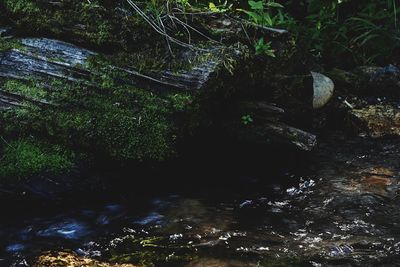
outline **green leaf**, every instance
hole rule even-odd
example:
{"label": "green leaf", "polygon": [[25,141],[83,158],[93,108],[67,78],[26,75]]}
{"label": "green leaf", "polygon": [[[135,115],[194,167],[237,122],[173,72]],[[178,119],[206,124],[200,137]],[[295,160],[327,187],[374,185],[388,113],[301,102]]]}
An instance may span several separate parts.
{"label": "green leaf", "polygon": [[249,2],[248,0],[249,6],[250,4],[251,9],[256,10],[262,10],[264,9],[264,5],[263,1],[254,1],[250,0]]}
{"label": "green leaf", "polygon": [[266,25],[271,27],[272,25],[273,27],[273,22],[269,14],[267,13],[265,13],[263,17],[263,19]]}
{"label": "green leaf", "polygon": [[243,10],[241,10],[245,13],[252,19],[254,23],[259,24],[260,24],[263,18],[262,16],[255,12]]}
{"label": "green leaf", "polygon": [[213,12],[219,12],[219,10],[213,2],[210,2],[209,5],[209,9]]}
{"label": "green leaf", "polygon": [[268,7],[279,8],[284,8],[284,6],[278,3],[274,2],[268,2],[267,5]]}
{"label": "green leaf", "polygon": [[268,42],[266,43],[263,38],[260,38],[256,43],[255,45],[256,55],[263,55],[263,54],[271,57],[275,57],[275,51],[271,46],[271,42]]}

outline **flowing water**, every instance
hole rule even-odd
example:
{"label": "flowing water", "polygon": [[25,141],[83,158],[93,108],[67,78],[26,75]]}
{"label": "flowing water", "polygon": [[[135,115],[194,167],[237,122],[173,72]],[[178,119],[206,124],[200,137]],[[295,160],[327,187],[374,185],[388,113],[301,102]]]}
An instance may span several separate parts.
{"label": "flowing water", "polygon": [[[317,152],[304,161],[293,162],[298,156],[287,157],[286,166],[298,166],[294,168],[272,168],[270,161],[259,159],[256,167],[245,164],[241,167],[239,162],[222,166],[230,170],[195,170],[179,173],[184,176],[185,186],[171,186],[154,190],[155,185],[151,183],[134,186],[125,192],[106,199],[77,203],[62,210],[44,208],[37,210],[24,207],[17,211],[3,212],[0,228],[0,266],[29,266],[33,258],[47,251],[74,251],[80,255],[107,261],[128,262],[150,266],[361,266],[400,266],[400,225],[399,174],[400,167],[398,139],[388,139],[373,141],[362,139],[347,140],[335,138],[321,144]],[[196,181],[190,179],[195,175]]]}

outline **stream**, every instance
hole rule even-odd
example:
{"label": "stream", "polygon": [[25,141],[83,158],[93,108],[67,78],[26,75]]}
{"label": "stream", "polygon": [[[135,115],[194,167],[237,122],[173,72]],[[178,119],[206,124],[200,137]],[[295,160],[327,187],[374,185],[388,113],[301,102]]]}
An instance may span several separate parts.
{"label": "stream", "polygon": [[[258,161],[252,165],[241,158],[237,162],[222,164],[219,169],[207,168],[180,172],[176,182],[164,182],[155,190],[155,182],[133,186],[124,192],[99,199],[86,200],[61,207],[32,208],[25,206],[18,209],[3,208],[0,230],[0,266],[30,266],[34,258],[46,251],[74,251],[79,255],[105,261],[140,264],[146,266],[375,266],[400,266],[400,227],[399,172],[400,168],[398,138],[371,140],[364,138],[345,139],[338,135],[321,142],[316,152],[306,158],[287,157],[284,167],[277,167],[268,160],[258,157]],[[166,174],[158,179],[171,179]],[[221,155],[214,155],[213,161]]]}

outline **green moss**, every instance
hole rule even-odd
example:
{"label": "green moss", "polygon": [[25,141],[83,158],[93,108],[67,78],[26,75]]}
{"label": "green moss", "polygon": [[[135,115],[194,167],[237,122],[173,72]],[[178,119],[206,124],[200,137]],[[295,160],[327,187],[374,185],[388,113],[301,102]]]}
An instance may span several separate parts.
{"label": "green moss", "polygon": [[12,12],[16,13],[20,12],[27,15],[28,14],[39,14],[40,10],[36,3],[32,1],[26,0],[5,0],[4,3],[7,9],[8,9]]}
{"label": "green moss", "polygon": [[[87,151],[100,157],[106,157],[120,161],[131,160],[164,160],[174,155],[177,136],[181,136],[186,129],[182,127],[185,113],[191,112],[195,102],[194,94],[189,92],[157,92],[128,85],[132,79],[127,73],[110,67],[115,62],[106,57],[94,57],[81,68],[89,69],[92,74],[83,82],[71,82],[61,79],[55,79],[51,81],[31,79],[23,82],[9,79],[4,81],[0,81],[0,88],[5,91],[23,96],[22,107],[0,112],[0,124],[3,128],[3,133],[9,136],[34,136],[46,139],[55,140],[59,143],[74,150]],[[51,105],[43,105],[43,99]]]}
{"label": "green moss", "polygon": [[4,83],[4,84],[2,88],[3,90],[11,93],[15,93],[21,95],[31,98],[36,99],[45,99],[48,94],[44,89],[40,87],[40,85],[33,84],[28,84],[13,80],[9,80]]}
{"label": "green moss", "polygon": [[0,38],[0,52],[9,50],[14,49],[22,49],[22,45],[19,42],[12,39],[10,39]]}
{"label": "green moss", "polygon": [[4,15],[8,17],[17,31],[25,33],[50,36],[62,39],[68,38],[69,41],[80,43],[101,48],[116,48],[127,47],[129,41],[137,38],[140,39],[147,37],[151,31],[146,31],[146,24],[141,20],[139,21],[135,14],[128,16],[121,12],[116,12],[116,2],[109,4],[94,0],[90,1],[71,0],[54,3],[46,1],[22,0],[4,0]]}
{"label": "green moss", "polygon": [[74,158],[74,153],[64,150],[61,146],[44,143],[26,139],[18,140],[5,144],[4,143],[3,155],[0,161],[0,178],[5,179],[9,178],[12,179],[20,179],[42,174],[46,173],[49,174],[59,174],[70,171],[74,164],[73,162]]}
{"label": "green moss", "polygon": [[38,29],[43,29],[43,31],[49,31],[51,21],[46,10],[42,10],[36,1],[24,0],[4,0],[4,13],[10,18],[12,22],[16,23],[17,28],[23,28],[31,34],[40,30]]}
{"label": "green moss", "polygon": [[23,83],[12,81],[5,82],[5,88],[26,96],[50,98],[54,105],[44,107],[32,102],[25,102],[23,107],[17,108],[0,113],[0,120],[7,135],[28,135],[32,134],[57,140],[70,147],[74,147],[119,160],[162,160],[171,156],[175,153],[174,148],[176,131],[176,127],[173,114],[184,110],[185,106],[190,104],[191,99],[189,95],[177,94],[156,95],[151,92],[131,86],[120,86],[116,84],[112,75],[106,73],[97,81],[98,89],[84,84],[69,84],[53,82],[51,92],[43,90],[38,82]]}
{"label": "green moss", "polygon": [[[117,35],[117,30],[112,22],[111,22],[113,14],[103,6],[98,3],[98,1],[93,1],[89,3],[84,1],[76,4],[76,10],[80,9],[79,10],[79,14],[73,13],[74,20],[79,21],[82,26],[81,28],[75,28],[73,31],[74,34],[88,42],[99,46],[113,44],[115,44],[119,41],[116,39]],[[67,23],[68,19],[63,17],[63,21]]]}
{"label": "green moss", "polygon": [[172,93],[168,95],[169,100],[170,100],[173,107],[176,111],[184,111],[194,102],[194,98],[192,94],[186,93],[176,93],[174,94]]}

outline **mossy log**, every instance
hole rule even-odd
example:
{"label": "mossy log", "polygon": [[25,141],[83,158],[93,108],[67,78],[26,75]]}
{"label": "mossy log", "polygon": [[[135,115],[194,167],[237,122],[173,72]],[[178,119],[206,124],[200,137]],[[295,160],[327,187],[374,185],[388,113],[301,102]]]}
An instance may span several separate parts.
{"label": "mossy log", "polygon": [[[172,71],[167,69],[156,74],[152,72],[140,72],[130,66],[117,66],[107,59],[101,58],[95,53],[64,42],[41,38],[15,40],[12,46],[0,52],[0,108],[5,111],[1,114],[6,133],[20,135],[35,133],[40,136],[45,136],[61,141],[65,146],[80,147],[87,150],[95,148],[104,154],[118,159],[153,160],[165,159],[174,153],[174,143],[179,134],[180,125],[176,121],[176,114],[192,109],[194,113],[195,99],[208,92],[208,84],[221,73],[221,61],[216,57],[209,56],[197,65],[193,64],[192,69]],[[182,123],[191,124],[190,120]]]}
{"label": "mossy log", "polygon": [[[223,109],[230,99],[252,93],[251,88],[260,88],[265,92],[269,87],[282,88],[282,81],[272,84],[277,72],[283,75],[291,73],[292,65],[288,64],[296,50],[289,33],[283,31],[247,25],[226,14],[214,14],[190,17],[193,26],[189,42],[179,35],[185,29],[177,27],[168,32],[171,36],[160,35],[139,15],[131,10],[125,1],[66,1],[0,0],[0,8],[4,11],[2,18],[12,27],[4,31],[0,40],[0,132],[5,139],[13,141],[32,139],[53,143],[70,150],[120,162],[139,161],[161,161],[176,156],[176,144],[202,124],[212,124],[216,110]],[[289,126],[281,121],[281,109],[276,107],[272,116],[277,119],[273,123],[261,124],[257,131],[267,141],[290,144],[308,151],[315,145],[315,136]],[[267,36],[275,53],[275,58],[255,54],[254,41]],[[275,99],[274,94],[285,95],[286,91],[265,93],[266,99]],[[266,107],[260,105],[257,112],[263,113]],[[177,44],[170,38],[178,38],[181,43]],[[286,101],[288,107],[297,102]],[[36,37],[22,38],[27,35]]]}

